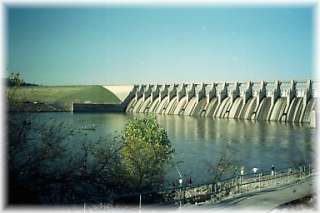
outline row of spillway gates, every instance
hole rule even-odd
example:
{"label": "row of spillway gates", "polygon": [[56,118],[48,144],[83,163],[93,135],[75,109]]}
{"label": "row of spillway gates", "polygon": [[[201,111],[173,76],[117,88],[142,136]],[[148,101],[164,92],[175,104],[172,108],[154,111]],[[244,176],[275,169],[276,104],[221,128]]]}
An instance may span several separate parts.
{"label": "row of spillway gates", "polygon": [[128,97],[127,105],[125,110],[129,113],[153,113],[169,115],[177,115],[196,116],[237,119],[262,120],[288,122],[315,122],[316,116],[316,101],[320,94],[317,89],[317,81],[306,80],[308,81],[280,81],[268,82],[264,81],[258,82],[228,82],[210,83],[172,84],[154,85],[150,84],[146,85],[135,85]]}

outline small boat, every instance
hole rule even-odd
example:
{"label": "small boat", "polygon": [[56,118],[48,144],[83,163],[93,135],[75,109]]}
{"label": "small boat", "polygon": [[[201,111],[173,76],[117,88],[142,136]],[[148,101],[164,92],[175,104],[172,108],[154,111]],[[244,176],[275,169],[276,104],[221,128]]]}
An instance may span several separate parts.
{"label": "small boat", "polygon": [[91,126],[85,126],[80,129],[85,130],[92,130],[90,131],[96,130],[95,126],[93,125]]}

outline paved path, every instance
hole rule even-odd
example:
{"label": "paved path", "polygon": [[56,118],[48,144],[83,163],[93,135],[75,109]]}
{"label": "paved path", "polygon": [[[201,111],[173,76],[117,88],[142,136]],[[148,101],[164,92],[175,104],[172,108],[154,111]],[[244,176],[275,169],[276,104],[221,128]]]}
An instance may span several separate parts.
{"label": "paved path", "polygon": [[282,187],[265,190],[251,193],[226,200],[218,204],[211,204],[208,202],[204,204],[197,206],[189,206],[185,208],[200,208],[198,207],[208,208],[212,209],[212,208],[224,210],[222,209],[236,209],[238,210],[247,208],[250,209],[256,209],[269,211],[276,208],[280,205],[306,196],[312,193],[315,188],[315,184],[313,182],[315,177],[309,177],[296,184],[292,184]]}

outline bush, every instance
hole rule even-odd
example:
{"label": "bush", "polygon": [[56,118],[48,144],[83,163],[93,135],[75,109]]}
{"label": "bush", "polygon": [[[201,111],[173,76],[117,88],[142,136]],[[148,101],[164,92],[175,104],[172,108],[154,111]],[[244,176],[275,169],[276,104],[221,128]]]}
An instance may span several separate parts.
{"label": "bush", "polygon": [[129,121],[125,127],[123,133],[123,146],[120,152],[122,163],[126,172],[130,187],[134,187],[137,191],[150,190],[158,190],[163,185],[164,179],[165,169],[172,157],[173,150],[172,148],[165,129],[161,128],[159,124],[154,116],[148,116],[141,118],[135,118]]}

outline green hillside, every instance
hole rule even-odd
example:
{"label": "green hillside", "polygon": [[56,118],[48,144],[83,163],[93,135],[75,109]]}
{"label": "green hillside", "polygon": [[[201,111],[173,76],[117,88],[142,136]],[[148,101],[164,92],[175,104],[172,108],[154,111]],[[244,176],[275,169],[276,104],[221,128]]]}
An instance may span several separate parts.
{"label": "green hillside", "polygon": [[40,102],[59,105],[65,108],[69,108],[72,104],[72,102],[81,103],[120,103],[120,101],[113,93],[106,89],[101,86],[93,85],[95,86],[42,86],[22,87],[15,90],[15,92],[11,87],[9,93],[13,94],[13,100],[20,102],[27,102],[25,101],[34,102]]}

